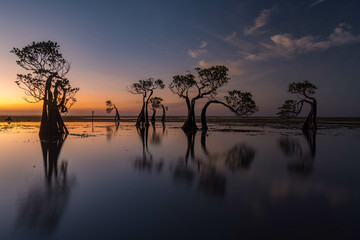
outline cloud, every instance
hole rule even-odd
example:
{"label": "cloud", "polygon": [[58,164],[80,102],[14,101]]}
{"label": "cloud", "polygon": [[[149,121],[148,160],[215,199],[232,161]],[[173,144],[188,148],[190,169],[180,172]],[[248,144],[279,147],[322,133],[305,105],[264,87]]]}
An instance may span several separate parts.
{"label": "cloud", "polygon": [[310,5],[308,6],[311,8],[321,3],[327,1],[325,0],[318,0],[314,2]]}
{"label": "cloud", "polygon": [[360,35],[354,36],[349,30],[351,27],[343,23],[338,25],[328,37],[324,40],[320,40],[316,37],[309,35],[298,38],[293,37],[291,34],[287,33],[281,34],[277,34],[270,37],[270,43],[261,43],[262,48],[259,52],[254,54],[248,53],[245,58],[248,60],[263,60],[270,57],[284,57],[289,58],[296,54],[306,53],[310,52],[319,51],[323,51],[333,47],[346,45],[355,43],[360,42]]}
{"label": "cloud", "polygon": [[188,55],[193,58],[197,58],[202,55],[207,53],[207,51],[208,50],[204,49],[208,44],[207,42],[203,41],[202,40],[198,49],[192,50],[191,49],[188,51]]}
{"label": "cloud", "polygon": [[237,37],[237,32],[234,31],[231,35],[226,36],[222,36],[217,34],[213,34],[214,36],[227,43],[232,45],[233,46],[238,49],[238,52],[244,51],[245,52],[249,52],[255,49],[256,47],[254,43],[240,38],[241,37]]}
{"label": "cloud", "polygon": [[237,32],[236,34],[235,30],[232,34],[224,38],[222,38],[226,41],[231,41],[235,39],[236,37]]}
{"label": "cloud", "polygon": [[207,51],[206,49],[198,49],[196,50],[190,50],[188,51],[188,55],[192,57],[193,58],[197,58],[202,55],[208,52]]}
{"label": "cloud", "polygon": [[200,47],[198,48],[204,48],[209,44],[207,42],[203,41],[202,40]]}
{"label": "cloud", "polygon": [[256,30],[265,26],[266,25],[267,25],[270,15],[275,9],[275,7],[270,8],[272,9],[268,9],[262,10],[257,18],[255,18],[254,25],[245,29],[244,33],[245,35],[249,35],[253,34]]}
{"label": "cloud", "polygon": [[[289,33],[270,34],[267,38],[261,37],[263,40],[257,41],[239,36],[235,31],[230,34],[225,36],[214,33],[212,33],[215,37],[232,46],[231,53],[227,56],[220,59],[209,59],[201,57],[198,63],[199,67],[209,67],[215,65],[226,65],[229,69],[229,73],[231,77],[240,77],[247,80],[258,79],[270,73],[273,69],[265,68],[260,62],[276,58],[283,58],[288,59],[300,54],[304,54],[317,51],[324,51],[331,48],[352,44],[360,42],[360,35],[354,35],[351,31],[351,26],[341,23],[334,28],[330,34],[326,36],[306,35],[297,37]],[[195,52],[196,57],[200,56]]]}

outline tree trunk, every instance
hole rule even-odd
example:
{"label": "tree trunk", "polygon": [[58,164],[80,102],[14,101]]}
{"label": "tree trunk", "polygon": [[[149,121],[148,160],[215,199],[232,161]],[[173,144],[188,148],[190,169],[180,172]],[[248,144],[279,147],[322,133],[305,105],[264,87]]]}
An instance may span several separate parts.
{"label": "tree trunk", "polygon": [[166,112],[164,105],[160,105],[162,106],[163,113],[161,122],[162,120],[163,124],[165,122],[165,118]]}
{"label": "tree trunk", "polygon": [[153,91],[151,91],[146,101],[146,107],[145,105],[146,110],[146,114],[145,116],[146,118],[145,121],[146,119],[145,126],[149,126],[150,125],[149,122],[148,113],[148,109],[149,101],[153,93]]}
{"label": "tree trunk", "polygon": [[[54,93],[51,92],[51,84],[54,77],[52,74],[47,80],[45,85],[45,89],[42,118],[41,119],[40,130],[39,134],[41,138],[49,138],[63,135],[69,133],[65,125],[60,113],[59,108],[63,107],[65,101],[63,101],[57,106],[58,86],[58,81],[55,85]],[[64,92],[64,99],[66,92]]]}
{"label": "tree trunk", "polygon": [[148,100],[146,104],[145,120],[145,126],[149,127],[147,126],[151,125],[149,124],[148,113]]}
{"label": "tree trunk", "polygon": [[186,98],[187,105],[188,109],[188,115],[186,120],[182,128],[185,132],[196,132],[198,129],[196,124],[194,108],[195,106],[195,101],[193,101],[190,105],[190,102],[188,98]]}
{"label": "tree trunk", "polygon": [[59,107],[57,104],[57,97],[58,93],[57,86],[55,86],[54,95],[51,91],[51,83],[54,76],[50,76],[47,80],[45,87],[45,92],[42,117],[39,134],[41,138],[45,138],[59,136],[69,133],[62,119],[59,109],[61,106],[61,102]]}
{"label": "tree trunk", "polygon": [[115,122],[116,122],[120,121],[120,116],[117,108],[115,106],[116,113],[115,118]]}
{"label": "tree trunk", "polygon": [[145,121],[144,113],[145,105],[145,96],[143,96],[143,102],[142,109],[137,119],[136,126],[140,126],[141,123],[142,125]]}
{"label": "tree trunk", "polygon": [[313,110],[312,123],[311,128],[316,130],[317,128],[317,102],[314,98],[313,100]]}
{"label": "tree trunk", "polygon": [[310,104],[311,109],[306,119],[303,124],[302,129],[317,129],[317,103],[315,99],[313,97],[312,102],[308,101],[306,102]]}
{"label": "tree trunk", "polygon": [[152,125],[155,125],[155,119],[156,113],[156,109],[153,109],[153,114],[151,120]]}
{"label": "tree trunk", "polygon": [[43,107],[42,118],[41,122],[39,135],[42,136],[44,136],[49,135],[48,130],[49,127],[48,126],[49,119],[48,118],[48,103],[49,105],[48,98],[50,97],[48,97],[50,90],[51,86],[51,82],[53,78],[53,76],[50,76],[47,80],[45,86],[45,92],[43,102]]}
{"label": "tree trunk", "polygon": [[236,113],[236,111],[229,106],[223,102],[216,100],[211,100],[207,102],[204,106],[202,110],[201,117],[202,130],[207,131],[205,130],[209,130],[208,129],[206,118],[206,113],[207,109],[211,103],[221,104],[228,108],[233,112]]}

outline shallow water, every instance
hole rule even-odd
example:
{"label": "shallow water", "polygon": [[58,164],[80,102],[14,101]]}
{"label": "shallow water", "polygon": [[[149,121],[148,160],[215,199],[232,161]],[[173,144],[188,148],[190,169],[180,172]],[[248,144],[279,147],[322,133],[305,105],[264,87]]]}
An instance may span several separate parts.
{"label": "shallow water", "polygon": [[136,129],[132,123],[121,123],[119,127],[111,123],[69,123],[70,135],[64,140],[46,142],[38,140],[38,123],[0,123],[0,239],[227,239],[281,237],[289,239],[312,238],[359,238],[360,196],[359,188],[360,180],[360,130],[356,128],[319,129],[316,133],[306,133],[296,130],[268,127],[229,126],[211,125],[207,134],[185,135],[180,128],[181,123],[170,123],[164,128],[160,125],[146,129]]}

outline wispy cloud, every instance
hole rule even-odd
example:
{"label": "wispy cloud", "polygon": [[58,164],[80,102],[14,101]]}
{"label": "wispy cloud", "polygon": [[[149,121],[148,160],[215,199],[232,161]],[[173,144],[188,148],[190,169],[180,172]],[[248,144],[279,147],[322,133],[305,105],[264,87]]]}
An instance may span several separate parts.
{"label": "wispy cloud", "polygon": [[[235,49],[229,57],[228,59],[207,60],[202,57],[197,64],[201,67],[208,67],[214,65],[223,64],[229,67],[231,77],[232,76],[251,76],[255,74],[261,74],[262,70],[257,69],[257,62],[277,58],[291,58],[299,54],[303,54],[318,51],[324,51],[330,48],[347,45],[360,42],[360,35],[355,35],[351,33],[351,28],[348,24],[341,23],[334,28],[332,32],[327,36],[322,38],[318,36],[308,35],[300,37],[295,37],[289,33],[283,33],[270,36],[267,40],[255,42],[238,37],[236,32],[234,32],[228,36],[214,35],[223,41],[233,46]],[[196,52],[194,52],[194,58],[200,55]],[[197,49],[201,51],[205,49]]]}
{"label": "wispy cloud", "polygon": [[204,48],[209,44],[207,42],[203,41],[202,40],[200,47],[198,48]]}
{"label": "wispy cloud", "polygon": [[317,0],[308,6],[311,8],[321,3],[327,1],[325,0]]}
{"label": "wispy cloud", "polygon": [[205,48],[208,44],[207,42],[203,41],[202,40],[198,49],[191,49],[188,51],[188,55],[193,58],[197,58],[202,55],[207,53],[207,50]]}
{"label": "wispy cloud", "polygon": [[244,34],[246,35],[250,35],[254,33],[254,32],[260,28],[265,27],[263,26],[267,25],[270,15],[275,9],[275,6],[270,9],[266,9],[261,11],[258,17],[256,17],[254,21],[254,25],[245,29]]}
{"label": "wispy cloud", "polygon": [[323,51],[333,47],[346,45],[354,43],[360,42],[360,35],[355,36],[349,31],[351,27],[343,23],[337,26],[333,31],[326,39],[322,40],[317,37],[310,35],[305,36],[298,38],[293,37],[291,34],[287,33],[274,35],[270,37],[270,42],[266,43],[262,42],[260,44],[262,48],[258,53],[252,54],[249,53],[245,58],[248,60],[262,60],[266,59],[270,57],[284,57],[288,58],[298,54],[317,51]]}
{"label": "wispy cloud", "polygon": [[188,55],[192,57],[193,58],[197,58],[202,55],[206,53],[208,51],[205,49],[198,49],[196,50],[190,50],[188,51]]}
{"label": "wispy cloud", "polygon": [[251,51],[256,47],[254,43],[247,40],[242,39],[239,37],[237,37],[237,32],[234,31],[233,33],[227,36],[222,36],[217,34],[213,34],[214,36],[227,43],[232,45],[233,46],[239,50],[237,51],[247,51],[245,52]]}
{"label": "wispy cloud", "polygon": [[231,35],[224,37],[223,40],[227,41],[231,41],[235,39],[236,38],[236,34],[238,34],[234,31]]}

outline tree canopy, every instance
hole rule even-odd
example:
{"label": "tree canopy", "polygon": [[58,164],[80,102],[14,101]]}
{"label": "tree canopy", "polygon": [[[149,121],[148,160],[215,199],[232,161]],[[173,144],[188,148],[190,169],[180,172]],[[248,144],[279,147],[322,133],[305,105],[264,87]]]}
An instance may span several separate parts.
{"label": "tree canopy", "polygon": [[228,91],[228,95],[224,97],[227,104],[237,116],[242,117],[248,116],[258,111],[259,109],[252,97],[252,94],[249,92],[243,92],[239,90],[231,90],[233,91]]}
{"label": "tree canopy", "polygon": [[195,95],[192,100],[196,100],[208,96],[215,96],[217,93],[217,89],[227,84],[230,78],[228,76],[228,68],[224,66],[213,66],[209,68],[202,68],[198,67],[194,69],[198,72],[198,79],[196,79],[194,75],[190,73],[183,75],[178,75],[174,76],[172,81],[169,86],[170,90],[181,98],[189,98],[189,93],[194,87]]}
{"label": "tree canopy", "polygon": [[155,109],[161,108],[162,103],[163,99],[159,97],[153,97],[149,99],[150,107],[153,110],[157,110]]}
{"label": "tree canopy", "polygon": [[282,118],[288,119],[296,117],[300,114],[303,108],[304,103],[309,104],[311,108],[309,113],[303,125],[302,129],[316,129],[317,127],[316,121],[317,115],[317,101],[313,96],[318,88],[313,84],[306,80],[302,82],[293,82],[289,84],[288,88],[288,92],[296,95],[298,99],[295,100],[291,99],[284,102],[282,106],[278,107],[279,111],[277,114]]}
{"label": "tree canopy", "polygon": [[128,91],[133,94],[141,94],[145,96],[149,92],[155,91],[153,90],[157,89],[163,89],[165,86],[162,80],[160,79],[155,80],[154,78],[150,78],[145,80],[140,80],[136,83],[131,84],[128,88]]}
{"label": "tree canopy", "polygon": [[15,81],[18,86],[25,91],[25,100],[31,103],[35,103],[46,99],[46,85],[48,80],[49,87],[52,91],[51,99],[47,99],[56,103],[61,112],[67,112],[70,107],[76,102],[75,94],[78,92],[79,88],[75,88],[71,86],[69,80],[64,76],[70,71],[70,63],[65,59],[59,51],[60,46],[55,42],[48,41],[46,42],[35,42],[21,49],[17,48],[13,48],[10,53],[14,53],[19,58],[16,62],[17,64],[26,70],[31,71],[31,73],[25,74],[17,74],[17,80]]}
{"label": "tree canopy", "polygon": [[302,82],[293,82],[289,84],[288,88],[288,92],[295,94],[296,94],[302,98],[304,97],[307,98],[311,96],[316,93],[317,88],[318,89],[315,85],[311,83],[307,80],[306,80]]}

